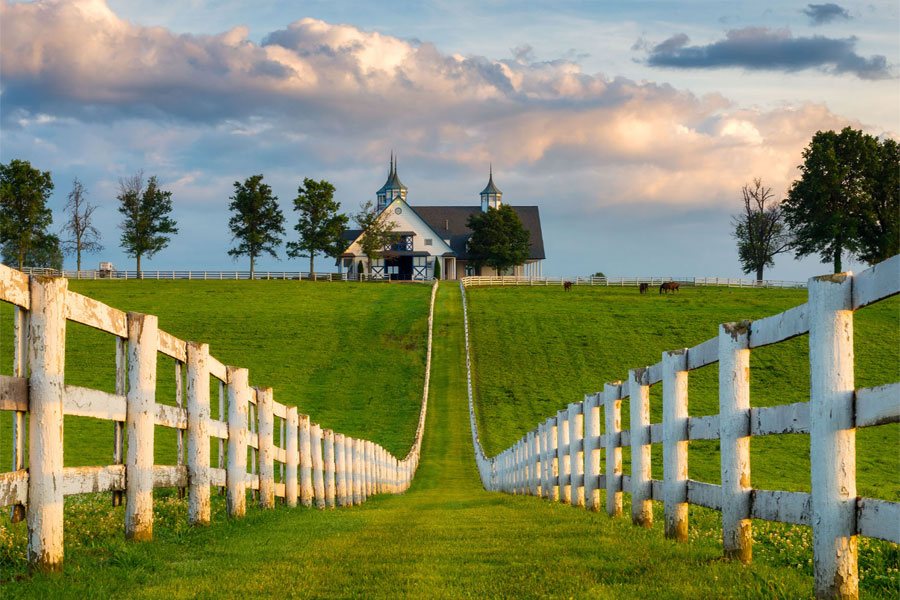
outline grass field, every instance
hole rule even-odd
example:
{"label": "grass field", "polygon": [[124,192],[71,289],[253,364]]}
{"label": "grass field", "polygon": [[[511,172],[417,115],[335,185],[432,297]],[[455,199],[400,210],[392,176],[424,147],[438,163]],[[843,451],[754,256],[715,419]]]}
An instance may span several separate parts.
{"label": "grass field", "polygon": [[[677,295],[639,294],[636,288],[575,287],[567,294],[559,288],[477,288],[468,290],[479,425],[486,454],[495,455],[556,411],[592,392],[602,391],[604,383],[627,378],[627,369],[658,363],[663,351],[692,346],[717,335],[718,323],[768,316],[806,302],[806,290],[758,290],[723,288],[687,288]],[[900,381],[900,305],[895,297],[856,312],[855,323],[856,384],[858,388]],[[751,352],[751,404],[758,407],[809,400],[808,335]],[[752,478],[754,487],[809,492],[809,437],[805,435],[782,435],[751,439]],[[859,495],[900,501],[900,428],[897,424],[858,430],[857,474]],[[718,413],[716,364],[692,372],[689,379],[689,414],[698,416]],[[690,478],[719,484],[719,454],[717,441],[690,442],[689,463]],[[651,421],[661,422],[661,385],[651,389]],[[653,477],[662,479],[661,445],[653,445]],[[625,401],[622,413],[624,430],[629,427],[629,412]],[[624,450],[624,470],[629,474],[629,449]]]}
{"label": "grass field", "polygon": [[[796,553],[779,555],[784,563],[759,560],[751,568],[719,560],[720,548],[713,535],[697,535],[691,544],[676,544],[663,539],[660,529],[638,530],[628,522],[541,500],[486,493],[480,487],[469,438],[459,290],[452,283],[441,286],[436,309],[432,389],[421,464],[412,488],[406,495],[376,497],[359,508],[331,511],[277,507],[272,511],[250,510],[246,520],[227,522],[218,498],[214,503],[213,526],[196,530],[185,526],[185,503],[171,498],[158,504],[156,541],[146,544],[126,544],[121,537],[121,509],[112,512],[103,501],[87,497],[68,501],[67,516],[77,523],[80,515],[95,515],[94,525],[70,526],[65,575],[27,578],[4,584],[3,598],[216,598],[220,597],[351,598],[654,598],[747,598],[808,597],[813,587],[808,568],[785,567],[788,560],[800,564]],[[714,514],[695,516],[714,523]]]}
{"label": "grass field", "polygon": [[[180,338],[210,343],[210,352],[224,364],[249,368],[250,384],[273,387],[275,400],[313,415],[313,421],[355,437],[366,435],[396,455],[406,456],[417,422],[424,377],[424,357],[430,288],[426,285],[379,285],[282,281],[70,281],[70,288],[119,309],[158,315],[160,328]],[[114,392],[115,344],[112,336],[69,321],[67,328],[66,383]],[[113,423],[68,416],[65,420],[65,466],[109,464],[113,446]],[[0,373],[12,374],[12,308],[4,302],[0,308]],[[175,381],[173,359],[159,354],[157,401],[174,405]],[[156,438],[156,464],[175,464],[175,432],[158,426]],[[0,462],[6,470],[10,464],[10,413],[4,412],[0,430]],[[212,386],[212,413],[218,413],[217,386]]]}
{"label": "grass field", "polygon": [[[186,526],[186,502],[163,490],[155,506],[154,542],[140,545],[123,541],[122,508],[110,509],[108,494],[67,498],[66,561],[63,575],[27,575],[24,555],[25,523],[10,525],[6,515],[0,517],[0,598],[214,598],[225,597],[344,598],[649,598],[808,598],[813,590],[809,529],[755,523],[754,565],[746,566],[721,560],[719,513],[691,507],[691,543],[679,544],[666,540],[662,533],[661,504],[655,502],[656,524],[650,531],[633,527],[628,521],[537,499],[484,492],[477,477],[469,433],[461,304],[458,285],[443,283],[436,302],[431,394],[420,467],[411,489],[405,495],[375,497],[359,508],[326,511],[278,506],[269,512],[250,507],[246,520],[227,521],[221,499],[214,496],[212,524],[202,529]],[[898,579],[890,570],[900,565],[895,547],[861,541],[862,590],[869,597],[895,597]],[[221,336],[207,337],[216,349]],[[370,430],[382,427],[373,421]]]}

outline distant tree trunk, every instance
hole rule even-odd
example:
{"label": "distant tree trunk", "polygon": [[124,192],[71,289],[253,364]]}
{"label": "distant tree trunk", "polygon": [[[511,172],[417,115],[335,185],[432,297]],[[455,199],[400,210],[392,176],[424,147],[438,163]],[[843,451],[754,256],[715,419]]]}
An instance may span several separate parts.
{"label": "distant tree trunk", "polygon": [[834,273],[836,274],[842,272],[842,246],[841,241],[842,240],[838,239],[835,244],[834,257]]}
{"label": "distant tree trunk", "polygon": [[251,252],[250,257],[250,279],[253,280],[254,278],[254,256]]}
{"label": "distant tree trunk", "polygon": [[314,252],[310,250],[310,264],[309,268],[311,276],[312,278],[312,274],[314,271]]}
{"label": "distant tree trunk", "polygon": [[137,279],[142,279],[141,260],[141,253],[137,253],[136,258]]}
{"label": "distant tree trunk", "polygon": [[756,278],[758,282],[763,280],[763,271],[764,269],[762,265],[758,265],[757,268],[757,274]]}
{"label": "distant tree trunk", "polygon": [[17,255],[18,253],[18,262],[20,272],[23,268],[24,264],[24,252],[20,249],[19,248]]}
{"label": "distant tree trunk", "polygon": [[81,255],[80,242],[77,249],[77,272],[80,273],[81,269]]}

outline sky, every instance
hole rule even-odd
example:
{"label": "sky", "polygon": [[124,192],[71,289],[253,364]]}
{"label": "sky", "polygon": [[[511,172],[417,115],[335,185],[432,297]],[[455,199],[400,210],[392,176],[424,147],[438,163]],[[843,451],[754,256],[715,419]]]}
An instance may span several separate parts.
{"label": "sky", "polygon": [[[260,172],[278,197],[291,235],[296,221],[292,202],[304,177],[331,181],[344,211],[352,214],[385,183],[391,151],[398,155],[398,174],[409,190],[409,205],[477,205],[492,163],[495,182],[510,205],[539,205],[547,258],[542,272],[549,275],[670,276],[741,277],[730,217],[742,210],[741,187],[757,176],[781,199],[797,176],[802,152],[816,131],[852,127],[883,138],[900,138],[900,9],[896,1],[852,3],[718,2],[516,2],[494,1],[368,2],[46,0],[0,4],[0,163],[22,158],[53,175],[54,230],[62,227],[66,197],[76,176],[87,190],[106,249],[84,259],[87,266],[107,259],[121,268],[135,268],[119,246],[117,195],[120,180],[141,171],[171,191],[179,231],[167,248],[142,263],[145,269],[247,269],[249,260],[229,258],[228,203],[235,183]],[[799,281],[831,270],[817,259],[781,254],[765,278]],[[282,248],[279,259],[259,258],[258,269],[306,270],[306,259],[287,259]],[[317,270],[331,265],[319,257]]]}

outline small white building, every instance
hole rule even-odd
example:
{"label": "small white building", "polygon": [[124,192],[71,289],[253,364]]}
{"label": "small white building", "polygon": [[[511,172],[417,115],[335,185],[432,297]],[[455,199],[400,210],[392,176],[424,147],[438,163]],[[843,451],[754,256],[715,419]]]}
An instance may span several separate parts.
{"label": "small white building", "polygon": [[[488,184],[480,194],[480,206],[411,206],[407,202],[408,188],[399,180],[395,162],[392,158],[387,182],[376,192],[377,206],[383,218],[395,222],[394,230],[399,237],[397,244],[383,249],[372,263],[372,277],[405,280],[431,279],[436,261],[441,261],[441,279],[456,279],[468,275],[495,275],[493,269],[484,266],[478,274],[468,260],[467,243],[473,232],[467,226],[468,216],[485,211],[490,207],[498,208],[502,201],[502,192],[494,185],[491,168]],[[504,275],[541,276],[541,264],[545,257],[538,206],[513,206],[515,211],[530,234],[530,256],[523,265],[516,266]],[[349,230],[344,234],[350,245],[337,261],[340,271],[353,274],[366,270],[367,259],[358,245],[362,230]]]}

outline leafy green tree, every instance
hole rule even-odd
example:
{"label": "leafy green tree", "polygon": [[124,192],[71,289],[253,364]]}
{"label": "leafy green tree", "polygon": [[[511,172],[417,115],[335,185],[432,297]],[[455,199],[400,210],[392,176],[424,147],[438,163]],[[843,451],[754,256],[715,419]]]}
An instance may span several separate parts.
{"label": "leafy green tree", "polygon": [[[63,253],[60,247],[60,240],[54,233],[42,232],[33,238],[33,243],[29,249],[24,255],[22,266],[49,268],[61,271],[63,267]],[[18,249],[13,243],[7,243],[2,248],[2,261],[6,264],[15,264],[18,259]]]}
{"label": "leafy green tree", "polygon": [[855,222],[857,257],[869,264],[877,263],[900,253],[900,147],[896,141],[887,139],[878,144],[877,151],[869,164],[868,195],[858,207]]}
{"label": "leafy green tree", "polygon": [[437,280],[441,279],[441,272],[440,257],[435,257],[434,263],[433,276]]}
{"label": "leafy green tree", "polygon": [[733,236],[737,241],[738,253],[743,273],[748,274],[755,271],[757,280],[762,281],[764,268],[774,266],[774,256],[789,250],[792,239],[785,223],[781,204],[773,201],[772,189],[762,185],[760,178],[755,178],[751,184],[745,184],[742,189],[744,211],[733,217]]}
{"label": "leafy green tree", "polygon": [[524,263],[530,252],[530,232],[526,230],[514,209],[510,205],[501,204],[499,208],[488,208],[487,212],[471,214],[466,224],[473,232],[468,244],[468,257],[477,270],[486,265],[494,268],[498,274],[511,267]]}
{"label": "leafy green tree", "polygon": [[269,185],[262,183],[263,175],[259,174],[247,178],[243,184],[236,181],[229,209],[234,213],[228,222],[234,240],[240,241],[237,246],[229,250],[228,254],[234,257],[245,255],[250,257],[251,280],[254,274],[255,259],[264,252],[277,259],[276,249],[282,242],[281,236],[285,235],[284,224],[284,217],[277,203],[277,197],[273,195]]}
{"label": "leafy green tree", "polygon": [[797,258],[818,253],[823,262],[832,262],[835,274],[842,271],[842,257],[845,252],[852,252],[858,249],[858,224],[861,207],[866,204],[871,184],[868,179],[873,159],[878,149],[877,139],[847,127],[839,133],[833,131],[817,132],[802,154],[805,163],[799,166],[802,176],[792,184],[786,199],[782,203],[785,219],[794,237],[792,245]]}
{"label": "leafy green tree", "polygon": [[120,243],[127,256],[135,258],[138,277],[142,277],[141,262],[143,256],[150,258],[168,245],[170,239],[169,235],[178,233],[176,222],[169,217],[172,210],[171,192],[160,189],[156,176],[152,176],[144,183],[143,172],[140,171],[134,175],[120,180],[120,191],[117,199],[120,203],[118,210],[124,217],[119,226],[122,231]]}
{"label": "leafy green tree", "polygon": [[362,204],[360,212],[354,215],[354,220],[363,232],[358,240],[361,250],[368,260],[368,274],[371,275],[372,262],[377,258],[379,253],[386,247],[396,243],[398,236],[393,231],[397,224],[382,216],[382,212],[370,201]]}
{"label": "leafy green tree", "polygon": [[294,202],[294,210],[300,213],[298,222],[294,228],[300,235],[300,240],[287,242],[287,253],[290,258],[309,257],[309,272],[314,273],[314,256],[319,253],[336,258],[346,249],[346,241],[341,237],[347,227],[348,217],[338,213],[341,204],[333,199],[335,187],[327,181],[317,181],[304,177],[304,184],[298,188],[298,195]]}
{"label": "leafy green tree", "polygon": [[28,262],[27,258],[39,255],[46,246],[48,236],[47,229],[52,223],[52,213],[46,204],[53,189],[53,185],[49,171],[42,172],[32,167],[29,161],[14,159],[8,164],[0,164],[0,244],[3,248],[4,261],[16,265],[20,269]]}
{"label": "leafy green tree", "polygon": [[76,254],[77,260],[77,270],[81,272],[82,262],[81,258],[82,252],[93,253],[102,251],[103,247],[100,243],[100,233],[93,224],[93,214],[98,207],[89,203],[86,198],[86,192],[81,182],[76,177],[73,182],[73,186],[64,209],[68,214],[68,219],[63,227],[62,232],[70,237],[62,242],[62,249],[67,254]]}

